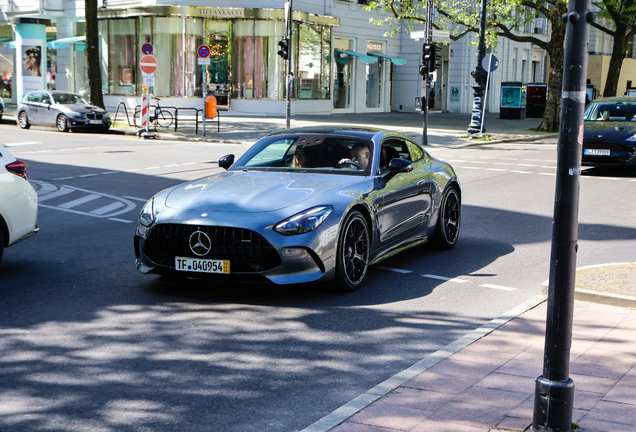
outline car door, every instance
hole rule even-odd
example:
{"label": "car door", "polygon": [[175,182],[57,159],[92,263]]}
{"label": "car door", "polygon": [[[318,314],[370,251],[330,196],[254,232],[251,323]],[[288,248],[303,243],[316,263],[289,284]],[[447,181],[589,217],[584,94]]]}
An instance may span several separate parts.
{"label": "car door", "polygon": [[[416,145],[403,139],[391,138],[384,140],[381,145],[380,168],[380,179],[382,208],[378,211],[380,242],[389,242],[403,238],[413,234],[421,227],[423,222],[430,217],[431,206],[430,189],[430,174],[428,170],[426,153]],[[395,157],[408,160],[413,162],[413,171],[394,174],[389,171],[386,165]]]}
{"label": "car door", "polygon": [[38,110],[41,93],[39,92],[34,92],[27,95],[23,101],[23,111],[27,114],[28,120],[30,124],[38,124]]}
{"label": "car door", "polygon": [[47,92],[43,92],[41,98],[40,103],[38,107],[38,122],[42,125],[50,126],[54,126],[56,122],[56,116],[57,110],[55,109],[54,100],[51,94]]}

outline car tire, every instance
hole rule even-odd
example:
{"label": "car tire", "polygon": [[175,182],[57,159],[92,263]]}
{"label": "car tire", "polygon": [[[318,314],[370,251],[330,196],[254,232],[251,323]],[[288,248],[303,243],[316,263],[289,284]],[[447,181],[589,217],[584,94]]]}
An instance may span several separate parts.
{"label": "car tire", "polygon": [[30,124],[28,120],[28,116],[27,116],[26,112],[22,111],[18,116],[18,122],[19,126],[23,129],[29,129],[31,125]]}
{"label": "car tire", "polygon": [[66,132],[69,130],[67,118],[62,114],[60,114],[57,118],[56,123],[58,131],[62,132]]}
{"label": "car tire", "polygon": [[340,233],[338,243],[336,271],[336,283],[338,291],[347,292],[351,292],[357,290],[362,284],[366,276],[369,266],[369,259],[371,242],[370,237],[370,231],[367,222],[361,213],[357,211],[353,211],[347,216]]}
{"label": "car tire", "polygon": [[448,250],[454,247],[458,239],[459,235],[461,220],[461,201],[459,193],[455,186],[450,186],[444,193],[439,210],[438,220],[436,225],[436,229],[432,239],[433,246],[442,250]]}

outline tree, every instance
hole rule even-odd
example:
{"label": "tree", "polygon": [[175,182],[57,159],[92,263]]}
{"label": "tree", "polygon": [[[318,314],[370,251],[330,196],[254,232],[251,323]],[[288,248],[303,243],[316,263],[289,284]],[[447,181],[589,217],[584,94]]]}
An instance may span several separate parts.
{"label": "tree", "polygon": [[[488,6],[489,14],[486,25],[486,44],[494,47],[498,37],[505,37],[513,41],[524,43],[531,43],[546,50],[550,59],[550,70],[548,76],[548,97],[544,114],[539,129],[545,131],[557,131],[559,124],[560,101],[563,70],[565,30],[566,26],[561,17],[567,10],[567,0],[491,0]],[[438,20],[433,24],[433,28],[449,28],[449,24],[455,24],[451,39],[455,41],[471,32],[478,33],[480,20],[479,5],[470,0],[436,0],[435,6],[438,13]],[[383,19],[372,19],[370,23],[380,26],[387,24],[394,28],[386,33],[394,36],[403,24],[406,30],[412,30],[415,23],[421,24],[425,22],[425,1],[405,0],[380,0],[369,3],[367,10],[381,9],[389,14]],[[526,36],[516,31],[536,18],[541,16],[551,23],[551,33],[547,41],[535,36]]]}
{"label": "tree", "polygon": [[86,59],[90,99],[93,104],[98,106],[104,108],[104,104],[103,100],[99,50],[97,10],[97,0],[85,0],[85,25],[86,47]]}
{"label": "tree", "polygon": [[619,79],[625,54],[629,41],[633,40],[636,35],[636,0],[604,0],[592,2],[602,11],[596,16],[599,18],[610,18],[614,25],[612,29],[602,25],[596,21],[591,25],[613,37],[613,45],[608,74],[603,94],[604,97],[616,96]]}

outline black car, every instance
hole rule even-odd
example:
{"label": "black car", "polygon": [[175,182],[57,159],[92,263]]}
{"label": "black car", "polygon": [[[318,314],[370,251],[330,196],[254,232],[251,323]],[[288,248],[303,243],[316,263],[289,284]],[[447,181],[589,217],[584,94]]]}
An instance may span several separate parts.
{"label": "black car", "polygon": [[18,123],[21,128],[28,129],[31,125],[54,126],[60,131],[64,132],[70,129],[93,128],[108,129],[111,125],[109,114],[102,108],[91,105],[78,94],[61,91],[40,91],[27,94],[17,108]]}
{"label": "black car", "polygon": [[613,97],[596,99],[586,109],[584,119],[584,131],[582,164],[588,166],[596,166],[636,164],[636,97]]}

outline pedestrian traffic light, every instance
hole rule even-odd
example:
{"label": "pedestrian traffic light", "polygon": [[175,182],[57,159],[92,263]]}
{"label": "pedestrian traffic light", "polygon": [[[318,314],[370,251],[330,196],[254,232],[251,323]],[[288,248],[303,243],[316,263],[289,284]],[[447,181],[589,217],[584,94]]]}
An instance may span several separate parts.
{"label": "pedestrian traffic light", "polygon": [[288,60],[289,58],[289,40],[290,39],[286,38],[278,42],[280,49],[278,52],[278,56],[279,54],[284,60]]}
{"label": "pedestrian traffic light", "polygon": [[438,61],[442,59],[441,55],[442,47],[439,47],[435,44],[424,44],[423,60],[426,65],[427,63],[427,68],[430,74],[431,73],[435,72],[436,68],[442,64],[438,65]]}

